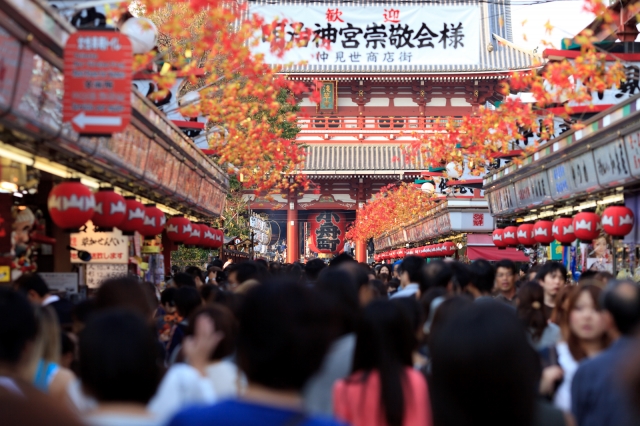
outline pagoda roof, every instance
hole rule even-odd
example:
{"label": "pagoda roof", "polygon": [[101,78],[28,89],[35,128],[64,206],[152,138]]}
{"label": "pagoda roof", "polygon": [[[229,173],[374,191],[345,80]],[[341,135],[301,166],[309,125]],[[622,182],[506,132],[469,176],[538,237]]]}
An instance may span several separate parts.
{"label": "pagoda roof", "polygon": [[377,144],[373,145],[363,144],[314,144],[307,145],[304,169],[304,174],[378,174],[385,175],[412,172],[418,173],[429,167],[422,158],[417,158],[407,161],[400,144]]}

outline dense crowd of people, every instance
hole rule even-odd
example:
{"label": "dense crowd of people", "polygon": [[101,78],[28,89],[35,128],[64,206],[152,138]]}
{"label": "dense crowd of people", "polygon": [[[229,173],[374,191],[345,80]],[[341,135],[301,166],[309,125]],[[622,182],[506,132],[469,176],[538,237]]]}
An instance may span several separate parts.
{"label": "dense crowd of people", "polygon": [[615,279],[605,272],[584,274],[577,283],[567,282],[565,266],[556,262],[518,268],[512,261],[463,263],[450,260],[425,261],[412,255],[395,264],[365,265],[342,253],[327,263],[317,258],[304,264],[278,264],[259,260],[227,265],[216,259],[205,271],[195,267],[175,272],[161,292],[153,285],[128,276],[107,280],[88,298],[75,305],[53,293],[38,274],[24,275],[10,287],[0,288],[0,417],[2,425],[175,426],[221,425],[302,426],[468,426],[477,425],[514,426],[628,426],[640,424],[640,287],[632,281]]}

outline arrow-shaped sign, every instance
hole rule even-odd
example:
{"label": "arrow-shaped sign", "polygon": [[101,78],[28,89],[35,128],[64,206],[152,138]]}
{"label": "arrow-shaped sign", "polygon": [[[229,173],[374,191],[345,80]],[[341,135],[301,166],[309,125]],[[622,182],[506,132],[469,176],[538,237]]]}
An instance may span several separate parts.
{"label": "arrow-shaped sign", "polygon": [[122,117],[106,116],[87,116],[82,112],[74,117],[71,121],[81,129],[83,129],[87,126],[111,126],[116,127],[121,126],[122,122]]}

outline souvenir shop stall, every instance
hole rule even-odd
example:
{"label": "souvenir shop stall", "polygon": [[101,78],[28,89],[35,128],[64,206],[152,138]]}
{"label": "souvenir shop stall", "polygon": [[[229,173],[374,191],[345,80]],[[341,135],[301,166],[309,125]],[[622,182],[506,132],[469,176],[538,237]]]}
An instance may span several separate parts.
{"label": "souvenir shop stall", "polygon": [[[132,86],[130,72],[112,72],[113,80],[100,80],[89,59],[110,50],[120,52],[108,62],[119,70],[130,70],[133,55],[125,34],[106,31],[94,37],[84,36],[45,3],[28,0],[0,0],[0,191],[0,283],[8,283],[26,272],[42,271],[52,288],[70,292],[96,286],[106,277],[132,273],[159,284],[170,271],[170,251],[182,243],[213,249],[222,246],[223,232],[209,226],[222,212],[228,187],[227,175],[197,148],[191,140],[148,99]],[[69,118],[68,112],[79,106],[85,109]],[[69,55],[78,59],[69,66]]]}
{"label": "souvenir shop stall", "polygon": [[538,148],[519,165],[509,164],[484,177],[484,187],[497,228],[493,233],[493,243],[499,247],[525,246],[533,262],[563,261],[574,280],[585,270],[608,271],[618,277],[630,276],[639,279],[637,246],[640,236],[636,225],[640,200],[640,96],[635,95],[587,120],[582,129],[568,131]]}
{"label": "souvenir shop stall", "polygon": [[415,255],[429,259],[433,258],[452,257],[466,262],[481,258],[491,260],[498,260],[504,258],[509,258],[515,261],[526,261],[527,259],[523,254],[514,248],[498,252],[495,246],[486,244],[487,239],[494,228],[494,220],[488,210],[487,200],[480,198],[458,199],[452,198],[444,200],[425,213],[423,218],[415,223],[402,229],[373,240],[377,253],[373,256],[376,262],[392,263],[409,255]]}

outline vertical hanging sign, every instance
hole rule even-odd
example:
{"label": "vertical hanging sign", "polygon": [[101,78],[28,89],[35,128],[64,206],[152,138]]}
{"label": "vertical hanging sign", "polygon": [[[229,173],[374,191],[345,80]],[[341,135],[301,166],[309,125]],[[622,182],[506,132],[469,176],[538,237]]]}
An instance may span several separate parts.
{"label": "vertical hanging sign", "polygon": [[131,114],[132,64],[133,57],[131,44],[127,36],[118,32],[103,30],[80,30],[70,36],[64,49],[64,88],[63,121],[71,123],[74,130],[81,134],[108,135],[123,131],[129,123]]}
{"label": "vertical hanging sign", "polygon": [[337,81],[322,81],[318,83],[320,98],[320,100],[317,105],[317,112],[328,112],[337,113]]}

